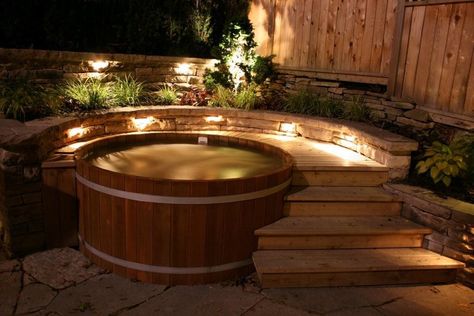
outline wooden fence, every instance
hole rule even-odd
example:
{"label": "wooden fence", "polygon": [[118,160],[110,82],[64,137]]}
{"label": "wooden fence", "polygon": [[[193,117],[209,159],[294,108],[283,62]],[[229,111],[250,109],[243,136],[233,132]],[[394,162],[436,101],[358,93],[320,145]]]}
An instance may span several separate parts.
{"label": "wooden fence", "polygon": [[401,17],[397,53],[393,62],[393,78],[390,83],[389,91],[396,96],[414,100],[419,106],[437,114],[444,114],[452,117],[474,121],[474,61],[473,57],[474,45],[474,1],[442,1],[414,1],[404,3],[404,13]]}
{"label": "wooden fence", "polygon": [[387,85],[390,95],[414,101],[420,106],[436,114],[448,115],[457,119],[474,121],[474,0],[423,0],[417,1],[395,0],[253,0],[250,15],[254,26],[260,55],[276,55],[274,60],[282,70],[298,72],[310,72],[319,78]]}

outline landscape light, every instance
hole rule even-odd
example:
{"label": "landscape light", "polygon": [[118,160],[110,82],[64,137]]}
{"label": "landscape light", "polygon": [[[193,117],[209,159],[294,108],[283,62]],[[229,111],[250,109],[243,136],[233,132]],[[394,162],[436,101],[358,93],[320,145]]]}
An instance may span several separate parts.
{"label": "landscape light", "polygon": [[98,72],[107,68],[108,66],[109,68],[109,61],[103,60],[98,60],[94,61],[89,61],[89,65],[96,71]]}
{"label": "landscape light", "polygon": [[211,122],[215,123],[222,122],[224,120],[222,116],[209,116],[205,118],[206,122],[211,123]]}
{"label": "landscape light", "polygon": [[288,134],[296,134],[296,125],[293,123],[287,123],[283,122],[281,123],[280,124],[280,131],[285,133]]}
{"label": "landscape light", "polygon": [[192,75],[193,73],[191,66],[191,64],[187,63],[180,63],[176,69],[175,70],[178,74],[183,75]]}
{"label": "landscape light", "polygon": [[80,137],[84,135],[85,133],[85,129],[82,127],[77,127],[75,128],[69,129],[67,132],[68,137],[71,138],[78,136]]}
{"label": "landscape light", "polygon": [[140,131],[144,130],[145,129],[151,125],[156,121],[154,117],[150,116],[149,117],[136,119],[138,118],[132,118],[132,123],[137,130]]}

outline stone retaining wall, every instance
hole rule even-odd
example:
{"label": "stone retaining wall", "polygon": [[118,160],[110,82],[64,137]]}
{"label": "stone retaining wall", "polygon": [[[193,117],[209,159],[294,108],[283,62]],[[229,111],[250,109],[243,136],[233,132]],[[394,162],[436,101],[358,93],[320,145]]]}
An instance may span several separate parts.
{"label": "stone retaining wall", "polygon": [[408,172],[411,151],[417,150],[417,143],[404,137],[364,124],[341,120],[335,120],[263,111],[254,111],[250,112],[231,109],[176,106],[166,107],[117,108],[91,114],[86,117],[48,118],[22,123],[11,120],[0,120],[0,214],[4,227],[3,243],[7,246],[9,253],[20,255],[44,248],[44,223],[41,196],[42,187],[41,165],[51,152],[74,142],[112,134],[141,131],[184,131],[217,130],[281,134],[281,123],[293,123],[294,130],[304,137],[332,142],[361,153],[387,166],[392,179],[405,177]]}
{"label": "stone retaining wall", "polygon": [[404,202],[402,213],[403,216],[415,222],[433,229],[433,233],[425,237],[424,244],[425,248],[443,255],[465,263],[466,267],[458,276],[462,282],[474,287],[474,205],[450,198],[444,199],[437,196],[427,189],[405,185],[393,184],[385,184],[385,189],[399,196]]}
{"label": "stone retaining wall", "polygon": [[277,78],[270,84],[269,89],[274,93],[282,95],[306,89],[322,95],[327,95],[333,98],[349,102],[356,97],[362,97],[366,104],[372,111],[374,120],[390,122],[396,125],[407,127],[415,132],[432,129],[435,125],[435,123],[439,123],[455,127],[463,130],[474,131],[474,118],[469,121],[434,113],[418,108],[414,102],[389,97],[386,93],[380,93],[372,92],[367,89],[360,88],[356,89],[350,86],[355,86],[349,83],[349,89],[344,82],[317,79],[315,75],[310,72],[302,72],[296,71],[280,70]]}
{"label": "stone retaining wall", "polygon": [[[195,58],[152,56],[125,54],[110,54],[57,51],[22,49],[8,49],[0,48],[0,79],[19,76],[25,76],[33,82],[43,84],[56,84],[65,79],[95,77],[105,73],[115,75],[122,75],[130,74],[150,87],[156,87],[164,83],[173,83],[184,88],[190,85],[201,85],[205,68],[212,68],[216,60]],[[99,73],[93,69],[91,62],[98,60],[108,61],[110,65]]]}

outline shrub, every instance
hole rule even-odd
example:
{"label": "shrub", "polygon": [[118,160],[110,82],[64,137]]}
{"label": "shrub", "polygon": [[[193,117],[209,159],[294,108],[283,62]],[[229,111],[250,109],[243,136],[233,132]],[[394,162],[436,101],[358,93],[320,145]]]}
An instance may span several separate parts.
{"label": "shrub", "polygon": [[426,148],[424,155],[425,160],[422,160],[417,163],[416,168],[418,174],[422,174],[428,172],[433,182],[437,185],[440,181],[448,188],[451,184],[453,179],[462,176],[468,169],[469,152],[463,141],[453,141],[449,146],[438,141],[434,141],[431,145]]}
{"label": "shrub", "polygon": [[267,78],[273,78],[275,75],[275,70],[274,65],[272,61],[275,56],[273,55],[269,55],[271,56],[266,56],[264,57],[260,56],[256,56],[254,64],[252,68],[252,81],[256,83],[256,84],[260,84],[264,83]]}
{"label": "shrub", "polygon": [[336,118],[341,117],[343,113],[343,104],[339,100],[335,100],[327,97],[323,97],[305,90],[301,90],[295,94],[289,96],[285,103],[282,110],[292,113],[296,113],[319,116],[325,117]]}
{"label": "shrub", "polygon": [[350,120],[364,122],[366,122],[370,120],[372,113],[371,109],[365,105],[363,96],[353,96],[351,102],[345,107],[344,112],[344,118]]}
{"label": "shrub", "polygon": [[254,84],[250,84],[250,85],[241,89],[235,96],[234,101],[235,107],[241,109],[250,110],[254,109],[259,102],[259,98],[257,95],[257,90],[256,92],[257,86]]}
{"label": "shrub", "polygon": [[82,109],[88,110],[108,107],[108,101],[112,99],[112,90],[110,86],[98,79],[89,78],[84,80],[78,79],[68,81],[63,88],[63,95],[73,103],[77,104]]}
{"label": "shrub", "polygon": [[231,108],[234,107],[235,101],[235,97],[233,91],[223,86],[219,85],[218,85],[214,91],[214,92],[209,102],[209,105],[213,107]]}
{"label": "shrub", "polygon": [[180,101],[181,106],[182,105],[204,106],[206,106],[207,105],[209,100],[209,96],[206,90],[202,90],[197,88],[193,88],[193,89],[185,93],[182,97]]}
{"label": "shrub", "polygon": [[159,90],[156,94],[156,100],[159,104],[164,105],[170,105],[175,104],[178,99],[177,93],[175,89],[169,86],[165,86]]}
{"label": "shrub", "polygon": [[21,120],[31,119],[51,114],[57,104],[54,93],[48,93],[43,87],[31,83],[25,78],[20,78],[18,79],[9,79],[0,82],[0,111],[4,113],[6,117]]}
{"label": "shrub", "polygon": [[135,105],[139,104],[143,95],[143,84],[137,81],[130,75],[126,75],[124,78],[116,77],[114,82],[112,86],[113,102],[114,104],[122,106],[127,105]]}

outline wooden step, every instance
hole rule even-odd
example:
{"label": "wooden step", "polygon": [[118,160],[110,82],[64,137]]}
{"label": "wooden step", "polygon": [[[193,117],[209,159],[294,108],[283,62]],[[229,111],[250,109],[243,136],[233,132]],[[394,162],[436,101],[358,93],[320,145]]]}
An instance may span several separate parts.
{"label": "wooden step", "polygon": [[262,287],[266,288],[277,287],[311,287],[334,286],[375,285],[405,284],[451,282],[455,280],[457,269],[465,267],[462,263],[421,248],[393,248],[390,249],[325,250],[290,250],[258,251],[253,254],[253,259]]}
{"label": "wooden step", "polygon": [[338,170],[293,170],[293,174],[292,185],[299,186],[326,186],[330,187],[351,186],[357,186],[368,187],[379,186],[389,180],[388,171],[379,171],[349,170],[342,168]]}
{"label": "wooden step", "polygon": [[395,216],[400,215],[402,202],[396,197],[388,193],[381,188],[377,187],[330,187],[308,186],[306,187],[293,187],[287,196],[284,211],[286,216]]}
{"label": "wooden step", "polygon": [[259,229],[255,233],[258,237],[258,249],[264,250],[277,249],[338,249],[371,248],[416,247],[421,247],[424,235],[432,233],[431,229],[419,225],[400,217],[287,217]]}

